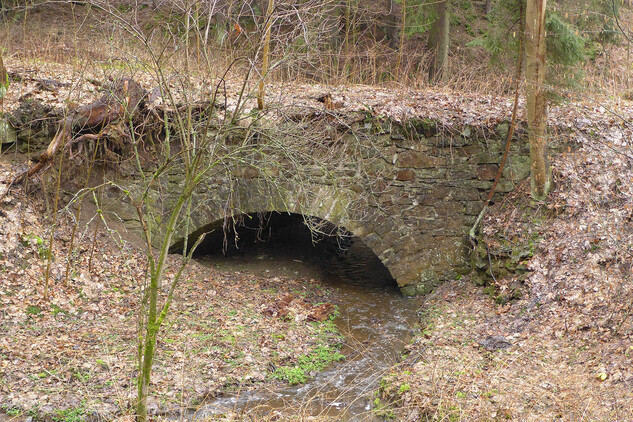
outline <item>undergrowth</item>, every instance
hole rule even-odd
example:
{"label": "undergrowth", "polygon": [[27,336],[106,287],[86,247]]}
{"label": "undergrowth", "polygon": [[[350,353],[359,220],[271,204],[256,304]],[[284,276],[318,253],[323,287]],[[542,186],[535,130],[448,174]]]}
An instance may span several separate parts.
{"label": "undergrowth", "polygon": [[346,359],[344,355],[340,353],[342,336],[333,321],[337,313],[334,313],[331,318],[321,323],[313,323],[312,325],[317,332],[319,344],[308,353],[300,357],[294,362],[290,364],[277,367],[271,376],[278,380],[284,381],[292,385],[306,383],[310,377],[319,372],[332,363]]}

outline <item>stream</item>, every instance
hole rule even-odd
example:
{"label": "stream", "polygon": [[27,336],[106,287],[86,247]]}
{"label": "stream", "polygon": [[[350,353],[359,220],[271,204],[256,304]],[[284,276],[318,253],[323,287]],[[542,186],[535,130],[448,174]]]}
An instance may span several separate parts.
{"label": "stream", "polygon": [[316,416],[327,416],[329,420],[352,421],[382,421],[371,412],[375,391],[381,378],[398,360],[400,353],[409,340],[419,304],[418,300],[402,297],[392,277],[373,252],[359,241],[354,241],[344,255],[323,253],[312,246],[311,242],[291,231],[291,235],[281,241],[250,243],[242,254],[225,256],[216,254],[199,257],[197,261],[224,271],[241,271],[263,275],[302,278],[314,278],[333,290],[332,303],[339,306],[340,316],[334,321],[347,340],[341,352],[346,356],[346,360],[331,365],[305,384],[272,391],[255,390],[236,395],[224,395],[206,402],[192,417],[197,419],[233,411],[254,410],[258,413],[285,412],[291,409],[297,414]]}

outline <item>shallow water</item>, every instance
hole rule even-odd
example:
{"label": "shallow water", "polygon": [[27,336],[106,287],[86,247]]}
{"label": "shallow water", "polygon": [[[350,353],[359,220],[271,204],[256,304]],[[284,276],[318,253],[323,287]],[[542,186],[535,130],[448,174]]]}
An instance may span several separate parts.
{"label": "shallow water", "polygon": [[373,416],[371,409],[373,395],[380,379],[391,366],[397,363],[398,356],[409,339],[419,305],[418,300],[402,297],[388,271],[371,251],[359,242],[354,242],[344,256],[326,256],[313,248],[309,242],[299,245],[286,242],[250,244],[245,253],[227,257],[219,255],[200,257],[198,261],[225,271],[242,271],[273,276],[284,276],[316,279],[335,291],[331,302],[339,306],[340,316],[334,321],[346,337],[346,345],[341,351],[348,359],[331,365],[304,385],[288,387],[277,391],[260,391],[244,392],[238,396],[224,396],[209,401],[194,414],[195,419],[226,412],[247,410],[261,415],[279,410],[283,415],[290,410],[303,415],[330,416],[331,420],[350,421],[363,421],[382,420]]}

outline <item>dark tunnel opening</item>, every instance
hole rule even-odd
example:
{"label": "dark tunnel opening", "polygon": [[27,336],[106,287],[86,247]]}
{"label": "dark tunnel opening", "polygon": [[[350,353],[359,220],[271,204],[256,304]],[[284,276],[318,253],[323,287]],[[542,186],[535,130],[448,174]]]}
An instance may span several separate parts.
{"label": "dark tunnel opening", "polygon": [[302,247],[311,246],[314,253],[335,256],[342,256],[348,251],[354,240],[353,235],[348,231],[324,220],[313,217],[304,217],[298,214],[270,212],[240,215],[233,220],[228,220],[221,226],[208,233],[197,249],[196,256],[203,255],[223,254],[227,256],[242,255],[257,245],[276,246],[291,246]]}
{"label": "dark tunnel opening", "polygon": [[268,267],[282,266],[286,267],[303,266],[302,271],[295,271],[295,274],[303,273],[308,266],[314,273],[314,277],[330,284],[350,284],[399,291],[396,282],[374,252],[348,230],[323,219],[295,214],[271,212],[245,214],[226,221],[209,230],[205,237],[196,250],[194,258],[210,262],[221,262],[225,265],[251,261],[256,268],[269,273]]}

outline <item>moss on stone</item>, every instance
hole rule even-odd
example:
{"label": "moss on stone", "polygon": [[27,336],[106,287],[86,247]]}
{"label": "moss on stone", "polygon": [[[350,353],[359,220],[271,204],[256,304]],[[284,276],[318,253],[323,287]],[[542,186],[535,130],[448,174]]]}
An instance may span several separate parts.
{"label": "moss on stone", "polygon": [[438,130],[437,121],[431,119],[423,118],[416,119],[412,119],[408,121],[407,125],[415,131],[415,133],[423,135],[428,138],[433,136],[437,134]]}
{"label": "moss on stone", "polygon": [[402,295],[406,297],[411,297],[416,296],[417,292],[416,286],[414,285],[408,285],[400,288]]}

